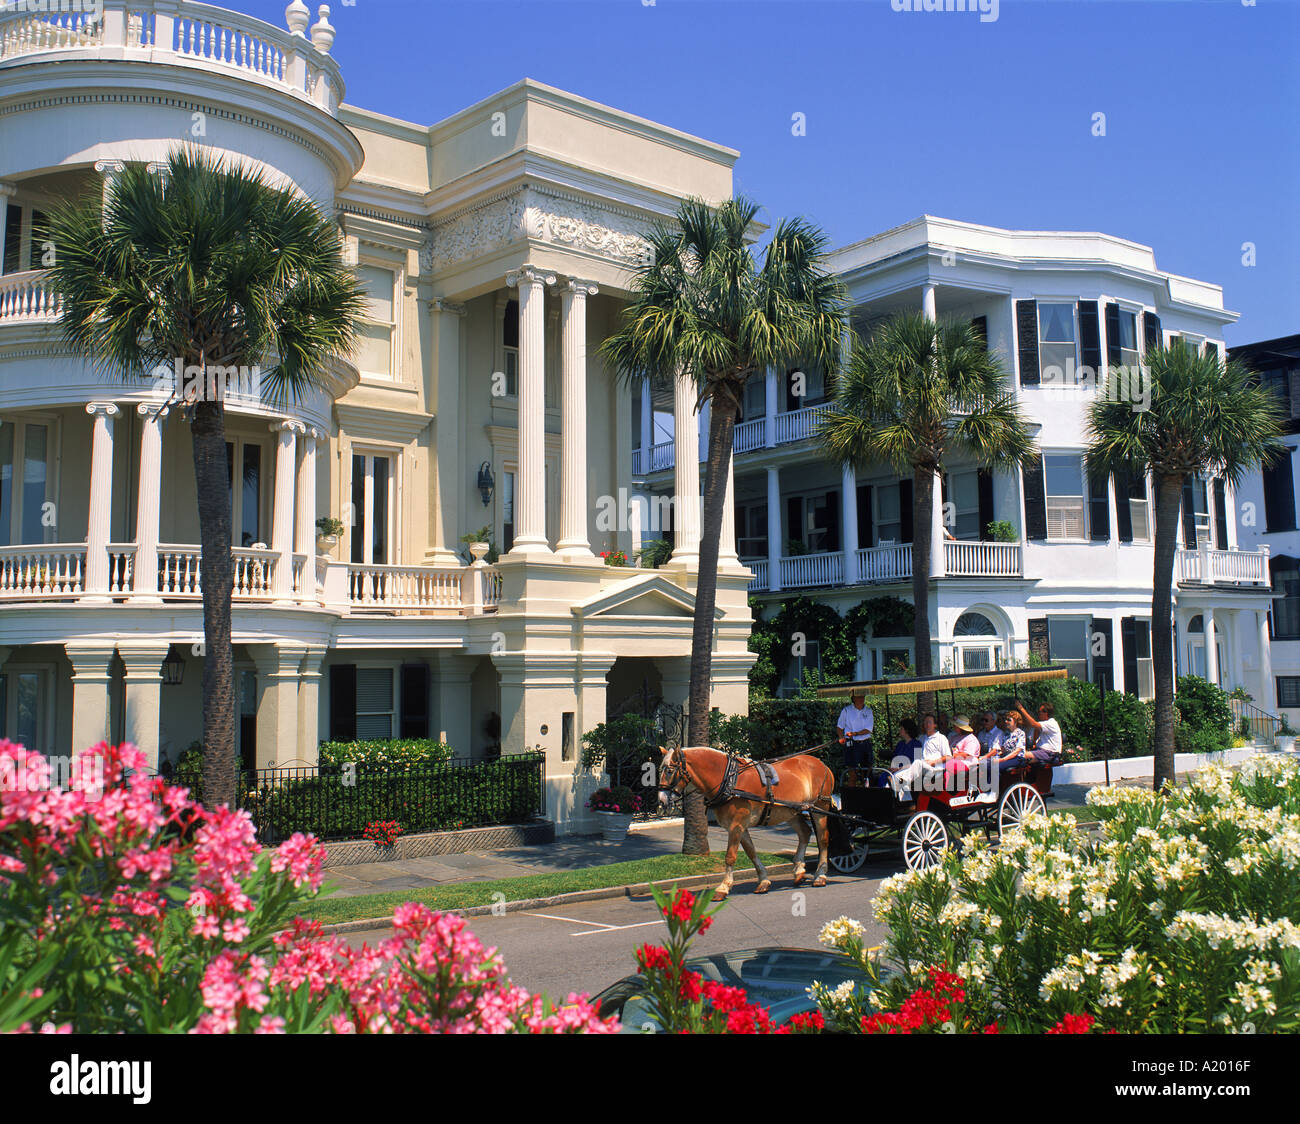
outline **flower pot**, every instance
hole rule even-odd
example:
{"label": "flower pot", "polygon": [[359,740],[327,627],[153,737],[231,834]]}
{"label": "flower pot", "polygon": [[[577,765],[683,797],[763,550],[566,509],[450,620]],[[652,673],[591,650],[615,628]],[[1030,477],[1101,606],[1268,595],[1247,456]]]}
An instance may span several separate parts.
{"label": "flower pot", "polygon": [[317,539],[317,550],[318,554],[330,554],[338,544],[340,538],[336,535],[319,535]]}
{"label": "flower pot", "polygon": [[1296,748],[1296,735],[1279,733],[1275,735],[1275,748],[1281,752],[1294,753]]}
{"label": "flower pot", "polygon": [[626,837],[633,818],[631,814],[608,811],[597,811],[595,815],[599,817],[605,842],[622,842]]}

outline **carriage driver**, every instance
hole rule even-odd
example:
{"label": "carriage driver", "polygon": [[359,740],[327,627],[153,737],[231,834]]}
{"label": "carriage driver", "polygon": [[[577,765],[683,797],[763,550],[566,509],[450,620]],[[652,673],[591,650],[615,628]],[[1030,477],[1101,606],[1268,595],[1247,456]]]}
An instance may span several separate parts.
{"label": "carriage driver", "polygon": [[844,764],[848,767],[856,767],[863,764],[870,766],[873,760],[872,745],[872,735],[874,724],[873,710],[865,705],[866,691],[855,688],[851,693],[851,703],[843,708],[837,720],[837,740],[845,747]]}

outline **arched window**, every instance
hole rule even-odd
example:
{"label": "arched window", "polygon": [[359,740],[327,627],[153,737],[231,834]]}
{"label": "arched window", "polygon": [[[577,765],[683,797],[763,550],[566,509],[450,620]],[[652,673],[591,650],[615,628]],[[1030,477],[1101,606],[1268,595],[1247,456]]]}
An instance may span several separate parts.
{"label": "arched window", "polygon": [[965,612],[957,619],[953,631],[954,638],[961,637],[973,637],[996,636],[997,630],[989,619],[980,613],[972,612]]}
{"label": "arched window", "polygon": [[1187,628],[1187,633],[1204,633],[1203,616],[1199,614],[1194,616],[1189,620]]}

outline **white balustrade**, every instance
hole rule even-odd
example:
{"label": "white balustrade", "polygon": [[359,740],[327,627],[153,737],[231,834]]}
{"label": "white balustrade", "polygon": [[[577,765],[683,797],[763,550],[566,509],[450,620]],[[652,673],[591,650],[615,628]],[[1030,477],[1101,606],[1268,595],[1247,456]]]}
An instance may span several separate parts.
{"label": "white balustrade", "polygon": [[748,588],[751,591],[767,591],[769,583],[769,564],[767,559],[751,559],[749,560],[741,560],[743,565],[754,574]]}
{"label": "white balustrade", "polygon": [[79,597],[84,591],[86,545],[67,545],[28,545],[0,547],[0,599],[63,598]]}
{"label": "white balustrade", "polygon": [[[1179,548],[1176,557],[1174,576],[1176,581],[1186,583],[1210,583],[1269,584],[1268,552],[1260,551],[1208,550],[1203,553],[1198,550]],[[1208,575],[1204,570],[1208,564]]]}
{"label": "white balustrade", "polygon": [[0,17],[8,16],[0,25],[0,61],[30,53],[98,46],[103,42],[103,27],[102,14],[95,11],[61,12],[53,10],[58,5],[51,5],[49,12],[34,12],[20,5],[9,12],[0,12]]}
{"label": "white balustrade", "polygon": [[137,548],[135,543],[118,544],[110,543],[108,547],[109,563],[109,593],[117,595],[126,595],[132,592],[133,586],[135,557]]}
{"label": "white balustrade", "polygon": [[501,602],[503,579],[500,571],[494,568],[490,568],[484,572],[484,582],[483,603],[485,611],[495,611]]}
{"label": "white balustrade", "polygon": [[843,584],[843,553],[837,552],[824,552],[781,558],[781,581],[783,589],[831,586]]}
{"label": "white balustrade", "polygon": [[898,544],[859,549],[857,554],[859,582],[892,582],[910,580],[912,571],[911,562],[911,543]]}
{"label": "white balustrade", "polygon": [[349,601],[355,607],[391,610],[459,610],[462,603],[461,586],[461,569],[348,564]]}
{"label": "white balustrade", "polygon": [[265,38],[235,24],[237,13],[222,13],[221,23],[211,18],[188,18],[183,15],[175,21],[174,51],[180,56],[201,59],[251,71],[279,82],[284,82],[286,67],[285,53]]}
{"label": "white balustrade", "polygon": [[800,410],[778,413],[775,418],[776,443],[781,444],[802,441],[813,436],[822,419],[830,411],[830,403],[825,403],[807,407]]}
{"label": "white balustrade", "polygon": [[733,434],[733,452],[738,453],[746,452],[765,446],[766,424],[766,418],[761,418],[737,424]]}
{"label": "white balustrade", "polygon": [[945,571],[948,576],[1017,577],[1023,575],[1022,552],[1020,543],[965,541],[944,541]]}
{"label": "white balustrade", "polygon": [[38,270],[0,275],[0,324],[19,323],[53,322],[61,315],[61,301],[47,285],[45,270]]}

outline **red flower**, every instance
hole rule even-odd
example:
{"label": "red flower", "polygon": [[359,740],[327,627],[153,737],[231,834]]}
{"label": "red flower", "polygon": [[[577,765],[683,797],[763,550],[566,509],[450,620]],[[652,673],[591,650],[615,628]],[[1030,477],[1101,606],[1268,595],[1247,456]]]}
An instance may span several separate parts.
{"label": "red flower", "polygon": [[671,967],[671,957],[667,950],[659,946],[654,946],[646,944],[637,949],[635,954],[639,965],[639,971],[655,969],[667,969]]}
{"label": "red flower", "polygon": [[1089,1014],[1067,1014],[1056,1024],[1045,1032],[1048,1034],[1086,1034],[1090,1032],[1095,1022],[1095,1018]]}

